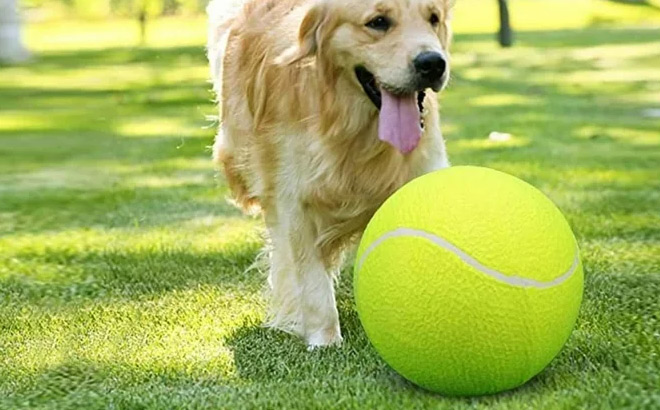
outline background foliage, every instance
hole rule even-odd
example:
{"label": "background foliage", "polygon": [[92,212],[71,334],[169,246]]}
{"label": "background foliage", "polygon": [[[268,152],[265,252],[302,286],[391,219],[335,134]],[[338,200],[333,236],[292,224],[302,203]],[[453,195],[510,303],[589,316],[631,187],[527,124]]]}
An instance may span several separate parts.
{"label": "background foliage", "polygon": [[[19,0],[24,8],[38,10],[50,16],[75,16],[85,18],[96,18],[114,16],[124,17],[136,14],[145,7],[152,16],[163,15],[168,16],[186,14],[184,15],[198,14],[203,12],[209,0]],[[637,6],[641,10],[646,7],[660,10],[660,0],[574,0],[575,9],[582,10],[587,3],[594,11],[606,7],[602,3],[610,3]],[[474,9],[480,14],[485,9],[496,6],[497,0],[457,0],[458,5],[465,3],[470,7],[480,3],[478,7]],[[562,9],[566,2],[565,0],[534,0],[535,7]],[[518,7],[527,7],[530,2],[523,0],[509,0],[515,17]],[[571,19],[572,12],[564,8],[567,19]],[[625,17],[618,20],[625,20]]]}
{"label": "background foliage", "polygon": [[46,12],[51,15],[73,15],[85,18],[94,18],[114,16],[122,17],[135,15],[145,9],[152,16],[187,14],[197,14],[202,12],[209,0],[23,0],[23,6],[29,9],[38,9]]}

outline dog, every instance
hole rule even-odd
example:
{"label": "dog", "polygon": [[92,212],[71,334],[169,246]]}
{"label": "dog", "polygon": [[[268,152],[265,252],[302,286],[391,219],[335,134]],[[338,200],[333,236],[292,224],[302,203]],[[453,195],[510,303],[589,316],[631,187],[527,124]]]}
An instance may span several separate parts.
{"label": "dog", "polygon": [[451,0],[213,0],[208,7],[210,25],[207,45],[213,83],[220,107],[220,127],[213,149],[214,161],[223,169],[235,203],[249,213],[262,213],[270,242],[268,282],[271,290],[267,325],[303,337],[310,349],[342,342],[334,285],[344,254],[356,243],[373,214],[390,195],[411,179],[449,166],[439,118],[438,95],[450,78],[449,56]]}

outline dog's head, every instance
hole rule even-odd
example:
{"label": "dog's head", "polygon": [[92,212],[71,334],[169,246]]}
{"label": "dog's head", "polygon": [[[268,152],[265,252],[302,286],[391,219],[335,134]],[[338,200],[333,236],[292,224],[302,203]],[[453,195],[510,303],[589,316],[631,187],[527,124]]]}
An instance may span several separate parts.
{"label": "dog's head", "polygon": [[297,49],[290,51],[288,62],[298,61],[306,57],[315,56],[323,72],[331,73],[335,72],[350,73],[355,84],[380,112],[379,137],[391,144],[404,153],[410,152],[418,145],[422,132],[421,120],[424,109],[425,94],[428,89],[439,91],[446,86],[449,78],[449,58],[448,49],[451,34],[449,24],[450,0],[317,0],[308,11],[301,24]]}

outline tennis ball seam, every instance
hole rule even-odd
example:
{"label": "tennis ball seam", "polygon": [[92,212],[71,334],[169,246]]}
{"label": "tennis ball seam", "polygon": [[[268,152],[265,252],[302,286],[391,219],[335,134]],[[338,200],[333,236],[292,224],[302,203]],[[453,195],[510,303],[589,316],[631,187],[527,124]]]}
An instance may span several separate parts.
{"label": "tennis ball seam", "polygon": [[425,239],[446,250],[452,253],[458,257],[465,263],[474,268],[478,271],[494,279],[515,287],[545,289],[560,285],[570,279],[578,269],[580,264],[579,251],[576,245],[575,255],[571,266],[566,272],[552,280],[548,281],[540,281],[522,277],[518,275],[508,275],[481,264],[478,260],[440,236],[421,230],[409,228],[399,228],[383,234],[370,244],[360,258],[356,268],[356,274],[358,274],[369,256],[380,245],[387,240],[400,237],[415,237]]}

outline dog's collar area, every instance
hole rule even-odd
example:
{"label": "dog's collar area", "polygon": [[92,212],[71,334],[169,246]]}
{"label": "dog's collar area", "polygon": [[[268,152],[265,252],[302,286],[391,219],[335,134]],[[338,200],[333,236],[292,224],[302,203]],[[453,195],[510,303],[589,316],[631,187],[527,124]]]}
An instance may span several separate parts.
{"label": "dog's collar area", "polygon": [[[365,68],[361,66],[355,68],[356,76],[364,91],[378,110],[380,110],[382,105],[382,95],[378,84],[374,75]],[[417,101],[421,119],[420,125],[424,129],[424,104],[426,93],[423,89],[417,93]]]}

